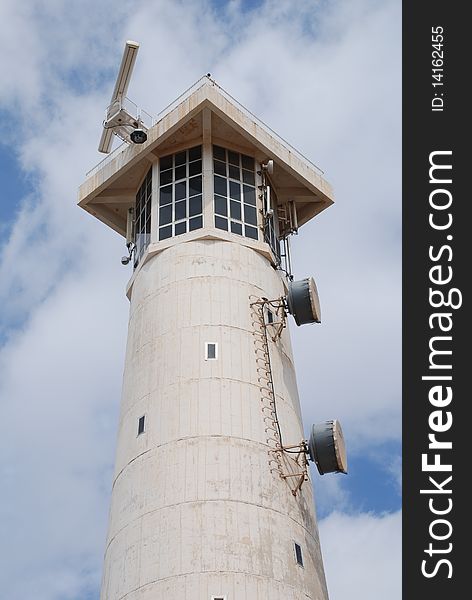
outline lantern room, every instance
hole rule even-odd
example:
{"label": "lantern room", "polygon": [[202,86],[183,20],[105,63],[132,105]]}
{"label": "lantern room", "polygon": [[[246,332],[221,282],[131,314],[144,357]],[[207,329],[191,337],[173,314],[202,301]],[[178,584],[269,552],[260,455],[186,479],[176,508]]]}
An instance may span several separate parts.
{"label": "lantern room", "polygon": [[289,236],[333,202],[333,191],[320,170],[230,96],[210,76],[205,76],[159,115],[147,133],[147,139],[143,144],[124,143],[109,155],[90,172],[79,190],[79,206],[125,237],[131,261],[136,271],[151,257],[172,245],[198,239],[218,239],[243,244],[266,256],[274,266],[290,273]]}

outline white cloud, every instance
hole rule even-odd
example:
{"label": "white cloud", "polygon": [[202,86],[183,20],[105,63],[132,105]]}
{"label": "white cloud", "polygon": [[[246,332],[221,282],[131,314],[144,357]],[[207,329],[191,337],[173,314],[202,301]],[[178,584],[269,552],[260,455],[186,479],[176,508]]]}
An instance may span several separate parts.
{"label": "white cloud", "polygon": [[314,465],[311,463],[311,478],[314,490],[316,513],[318,518],[326,516],[334,511],[343,512],[350,512],[354,509],[351,495],[346,487],[346,480],[344,474],[329,475],[321,479]]}
{"label": "white cloud", "polygon": [[330,600],[397,600],[401,597],[401,511],[380,516],[364,513],[353,515],[335,512],[328,517],[320,521],[319,526],[323,557],[330,596]]}
{"label": "white cloud", "polygon": [[40,600],[77,598],[86,583],[96,586],[100,571],[101,553],[104,543],[116,422],[116,408],[119,403],[127,308],[124,300],[116,301],[121,290],[116,284],[118,267],[113,266],[113,252],[107,251],[97,261],[103,270],[94,269],[87,273],[89,262],[75,268],[62,278],[61,285],[35,310],[23,331],[13,336],[0,356],[0,374],[2,398],[2,418],[0,426],[2,449],[0,472],[2,483],[1,519],[3,524],[1,593],[12,600],[36,597]]}
{"label": "white cloud", "polygon": [[[6,0],[0,4],[0,57],[0,79],[2,83],[0,90],[0,102],[13,105],[18,103],[22,106],[32,107],[37,100],[39,95],[41,71],[35,68],[37,64],[41,59],[38,32],[32,19],[32,3],[20,3]],[[22,115],[17,114],[17,118]]]}
{"label": "white cloud", "polygon": [[[103,549],[128,309],[123,291],[129,272],[121,267],[122,240],[75,206],[77,187],[95,160],[101,121],[124,38],[138,38],[142,45],[132,85],[132,98],[154,115],[208,70],[225,88],[316,162],[320,162],[336,188],[337,203],[302,231],[294,246],[296,276],[316,274],[322,301],[323,325],[293,330],[299,382],[306,424],[333,416],[341,418],[351,452],[399,437],[399,134],[399,62],[394,50],[400,40],[397,2],[303,2],[268,2],[243,17],[233,2],[224,25],[207,2],[175,2],[168,0],[140,2],[87,0],[74,4],[58,0],[21,3],[5,0],[0,7],[0,56],[9,58],[0,60],[0,106],[22,133],[13,146],[26,172],[36,181],[34,194],[26,200],[0,256],[0,296],[3,326],[17,325],[0,350],[1,435],[0,472],[5,491],[0,508],[4,524],[0,589],[9,600],[69,600],[98,584]],[[333,600],[343,600],[342,587],[351,571],[334,571],[338,558],[334,547],[344,534],[342,524],[358,541],[362,522],[371,530],[372,554],[360,555],[350,546],[360,573],[378,556],[381,573],[384,553],[391,547],[383,537],[395,517],[348,518],[337,513],[322,522],[322,539]],[[322,500],[341,510],[352,509],[351,500],[337,483],[331,483]]]}

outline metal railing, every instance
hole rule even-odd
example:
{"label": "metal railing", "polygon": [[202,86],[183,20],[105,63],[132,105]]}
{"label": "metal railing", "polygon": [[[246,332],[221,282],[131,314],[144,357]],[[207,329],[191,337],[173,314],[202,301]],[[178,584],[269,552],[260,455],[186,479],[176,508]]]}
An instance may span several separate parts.
{"label": "metal railing", "polygon": [[214,86],[218,88],[222,95],[232,102],[234,104],[243,112],[248,116],[255,121],[264,129],[270,133],[270,135],[283,145],[289,148],[291,152],[292,152],[300,158],[307,162],[321,174],[323,175],[324,171],[319,166],[314,163],[295,148],[286,140],[250,111],[236,99],[227,92],[218,84],[213,80],[211,80]]}
{"label": "metal railing", "polygon": [[[281,144],[289,148],[291,152],[313,167],[322,175],[325,173],[314,163],[296,149],[288,142],[227,92],[208,75],[202,77],[186,90],[176,99],[164,108],[156,117],[152,119],[152,127],[160,121],[196,91],[202,87],[206,82],[210,81],[213,86],[217,87],[220,93],[228,100],[234,104],[247,116],[256,122]],[[124,142],[114,150],[90,170],[86,173],[86,177],[90,177],[95,174],[102,168],[128,147],[128,143]]]}

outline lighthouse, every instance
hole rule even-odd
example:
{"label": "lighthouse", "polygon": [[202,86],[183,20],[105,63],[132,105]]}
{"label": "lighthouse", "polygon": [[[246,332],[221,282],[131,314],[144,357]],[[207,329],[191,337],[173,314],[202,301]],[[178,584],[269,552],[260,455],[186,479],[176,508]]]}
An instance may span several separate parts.
{"label": "lighthouse", "polygon": [[127,252],[122,261],[131,272],[126,291],[130,304],[129,325],[107,541],[105,548],[101,600],[328,600],[319,539],[308,462],[313,459],[321,473],[347,470],[341,428],[336,420],[315,426],[309,441],[304,436],[288,323],[302,325],[320,320],[319,299],[313,278],[294,279],[290,254],[290,237],[333,202],[332,190],[321,171],[229,95],[208,74],[153,120],[146,123],[141,113],[131,114],[122,95],[100,144],[109,152],[109,132],[116,133],[125,141],[89,174],[79,191],[79,205],[126,239]]}

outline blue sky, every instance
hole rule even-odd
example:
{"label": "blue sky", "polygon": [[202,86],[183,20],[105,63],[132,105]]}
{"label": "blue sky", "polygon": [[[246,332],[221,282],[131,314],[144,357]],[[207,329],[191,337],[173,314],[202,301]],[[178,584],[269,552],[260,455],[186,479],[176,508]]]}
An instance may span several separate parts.
{"label": "blue sky", "polygon": [[22,200],[32,191],[33,187],[32,182],[28,180],[28,176],[22,169],[15,155],[7,145],[0,144],[0,180],[2,188],[2,200],[0,206],[0,213],[2,241],[7,239],[16,215],[20,207]]}
{"label": "blue sky", "polygon": [[[0,319],[0,474],[5,491],[0,506],[3,532],[0,553],[6,579],[0,578],[0,586],[8,600],[97,600],[106,525],[126,333],[128,304],[123,291],[130,273],[120,265],[124,241],[75,206],[77,190],[87,170],[102,158],[96,150],[102,120],[125,39],[139,39],[141,46],[130,96],[154,115],[208,71],[223,87],[324,170],[336,193],[336,204],[307,226],[293,244],[296,277],[316,277],[322,303],[323,323],[318,327],[291,328],[306,432],[312,422],[336,417],[342,422],[348,446],[350,472],[348,476],[313,476],[322,542],[331,600],[395,600],[400,590],[401,449],[400,362],[401,309],[400,246],[400,55],[400,10],[396,0],[232,2],[172,2],[168,0],[83,2],[77,7],[62,0],[22,3],[5,0],[0,8],[0,123],[5,136],[0,148],[0,298],[3,308]],[[370,588],[356,589],[357,577],[370,577]]]}

